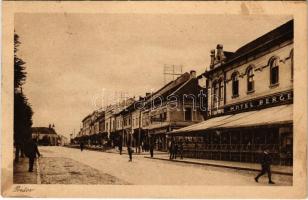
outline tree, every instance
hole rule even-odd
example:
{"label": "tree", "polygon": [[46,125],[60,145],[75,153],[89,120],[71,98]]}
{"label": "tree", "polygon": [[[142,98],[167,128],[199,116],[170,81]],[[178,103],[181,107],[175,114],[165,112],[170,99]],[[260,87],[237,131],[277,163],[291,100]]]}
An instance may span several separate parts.
{"label": "tree", "polygon": [[19,88],[25,83],[26,77],[25,67],[24,65],[26,64],[22,59],[18,58],[17,54],[18,48],[20,44],[19,40],[19,36],[15,33],[14,34],[14,88],[15,90]]}
{"label": "tree", "polygon": [[30,139],[31,137],[32,118],[33,112],[31,106],[22,91],[22,86],[25,82],[26,78],[25,66],[25,62],[17,56],[18,47],[20,44],[19,40],[19,36],[14,32],[14,143],[16,148],[15,155],[15,161],[18,161],[19,157],[20,151],[23,152],[23,148],[26,141]]}

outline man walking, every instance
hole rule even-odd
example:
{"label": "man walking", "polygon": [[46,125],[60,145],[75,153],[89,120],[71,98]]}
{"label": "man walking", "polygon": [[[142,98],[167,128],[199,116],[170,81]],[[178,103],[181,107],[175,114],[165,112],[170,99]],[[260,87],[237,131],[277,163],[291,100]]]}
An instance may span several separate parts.
{"label": "man walking", "polygon": [[261,166],[262,170],[261,171],[257,176],[256,178],[255,176],[255,181],[258,182],[258,179],[263,175],[266,173],[268,174],[269,184],[275,184],[271,179],[271,171],[270,166],[272,162],[272,159],[270,155],[268,150],[266,150],[268,149],[264,150],[261,160]]}
{"label": "man walking", "polygon": [[122,154],[122,143],[119,144],[119,150],[121,156]]}
{"label": "man walking", "polygon": [[84,147],[84,143],[82,142],[80,142],[80,150],[83,151]]}
{"label": "man walking", "polygon": [[29,156],[29,170],[27,171],[32,172],[33,172],[33,169],[34,161],[36,157],[37,154],[39,158],[41,155],[39,151],[36,143],[34,139],[30,139],[25,146],[25,153],[28,158]]}
{"label": "man walking", "polygon": [[129,144],[127,147],[127,149],[129,156],[129,162],[132,162],[132,156],[133,150]]}

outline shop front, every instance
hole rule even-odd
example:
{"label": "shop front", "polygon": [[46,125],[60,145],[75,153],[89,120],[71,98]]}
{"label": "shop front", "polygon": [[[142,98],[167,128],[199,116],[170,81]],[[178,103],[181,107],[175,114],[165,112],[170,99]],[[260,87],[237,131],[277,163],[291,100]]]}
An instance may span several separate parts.
{"label": "shop front", "polygon": [[263,109],[212,118],[200,123],[174,131],[168,133],[169,137],[175,137],[177,141],[181,140],[184,141],[184,157],[190,157],[203,159],[224,160],[228,161],[249,162],[254,163],[259,162],[259,157],[264,149],[269,149],[273,157],[273,163],[283,165],[293,165],[293,154],[292,150],[293,142],[293,104],[284,105]]}
{"label": "shop front", "polygon": [[155,149],[161,151],[167,151],[168,149],[168,142],[166,134],[169,130],[169,125],[168,127],[154,128],[156,129],[149,130],[149,137],[153,140],[155,145]]}

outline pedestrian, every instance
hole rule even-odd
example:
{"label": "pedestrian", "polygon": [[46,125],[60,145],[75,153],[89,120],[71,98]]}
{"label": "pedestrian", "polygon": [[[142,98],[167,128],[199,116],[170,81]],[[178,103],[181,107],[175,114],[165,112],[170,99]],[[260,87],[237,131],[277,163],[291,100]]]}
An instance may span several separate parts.
{"label": "pedestrian", "polygon": [[150,153],[152,159],[154,155],[154,144],[152,141],[150,144]]}
{"label": "pedestrian", "polygon": [[180,159],[183,159],[183,143],[181,140],[179,144],[179,149]]}
{"label": "pedestrian", "polygon": [[142,152],[144,152],[144,142],[142,140],[141,144]]}
{"label": "pedestrian", "polygon": [[119,144],[119,150],[121,156],[122,154],[122,143]]}
{"label": "pedestrian", "polygon": [[258,182],[258,179],[263,175],[267,173],[268,174],[269,184],[276,184],[272,181],[271,176],[271,171],[270,166],[272,162],[272,157],[271,157],[269,152],[266,148],[263,153],[262,157],[260,161],[261,165],[261,171],[257,176],[256,178],[255,176],[255,181]]}
{"label": "pedestrian", "polygon": [[29,159],[29,168],[28,170],[29,172],[33,172],[33,167],[36,156],[37,154],[39,158],[41,155],[39,151],[35,140],[33,139],[31,139],[25,144],[24,148],[25,146],[24,150],[25,154]]}
{"label": "pedestrian", "polygon": [[173,153],[173,158],[176,159],[177,158],[178,148],[178,143],[176,142],[175,141]]}
{"label": "pedestrian", "polygon": [[129,162],[132,162],[132,156],[133,150],[129,144],[127,147],[127,149],[129,157]]}
{"label": "pedestrian", "polygon": [[84,147],[84,143],[82,142],[80,142],[80,147],[81,153],[83,151]]}
{"label": "pedestrian", "polygon": [[169,149],[170,157],[169,158],[170,160],[173,159],[174,149],[174,141],[171,141]]}

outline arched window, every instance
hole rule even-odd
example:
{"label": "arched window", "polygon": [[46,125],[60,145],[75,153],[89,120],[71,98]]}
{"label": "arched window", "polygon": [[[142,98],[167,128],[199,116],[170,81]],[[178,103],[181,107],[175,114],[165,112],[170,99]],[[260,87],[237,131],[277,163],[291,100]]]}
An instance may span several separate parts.
{"label": "arched window", "polygon": [[248,66],[247,73],[247,92],[253,92],[254,90],[254,81],[253,76],[254,78],[253,68],[251,65],[249,68]]}
{"label": "arched window", "polygon": [[239,85],[238,76],[237,72],[234,72],[231,77],[232,81],[232,96],[235,97],[239,96]]}
{"label": "arched window", "polygon": [[271,85],[275,85],[279,83],[279,59],[275,57],[276,58],[272,58],[269,62],[270,70],[270,83]]}
{"label": "arched window", "polygon": [[293,60],[294,53],[293,48],[290,53],[291,65],[291,80],[293,80],[294,74],[294,58]]}

